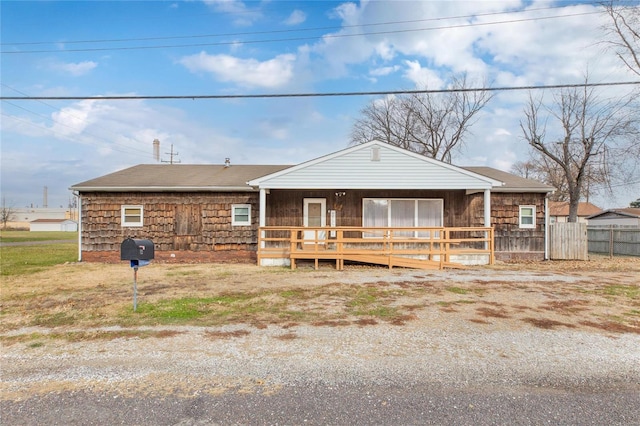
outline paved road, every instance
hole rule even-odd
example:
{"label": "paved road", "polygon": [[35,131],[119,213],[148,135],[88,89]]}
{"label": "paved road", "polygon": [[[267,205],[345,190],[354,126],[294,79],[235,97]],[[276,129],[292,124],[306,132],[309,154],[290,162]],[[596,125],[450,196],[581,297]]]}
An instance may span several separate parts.
{"label": "paved road", "polygon": [[160,398],[129,398],[106,394],[92,394],[85,391],[51,394],[22,401],[1,403],[3,425],[96,425],[135,424],[139,425],[282,424],[338,425],[365,424],[405,425],[410,424],[463,425],[537,425],[545,424],[598,425],[640,425],[640,386],[625,385],[598,389],[590,388],[559,389],[528,387],[516,388],[475,387],[453,388],[424,384],[398,388],[372,385],[365,388],[345,386],[331,387],[286,387],[271,395],[258,394],[228,393],[219,396],[201,395],[185,398],[169,396]]}

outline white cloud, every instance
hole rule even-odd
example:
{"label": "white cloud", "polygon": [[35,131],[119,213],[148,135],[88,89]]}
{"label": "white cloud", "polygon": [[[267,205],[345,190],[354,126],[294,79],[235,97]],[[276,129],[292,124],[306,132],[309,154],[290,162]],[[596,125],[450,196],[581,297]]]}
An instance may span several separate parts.
{"label": "white cloud", "polygon": [[501,128],[499,128],[495,130],[494,135],[497,136],[511,136],[512,134],[508,130]]}
{"label": "white cloud", "polygon": [[294,25],[298,25],[306,21],[306,14],[302,11],[298,10],[294,10],[291,14],[284,22],[287,25],[293,26]]}
{"label": "white cloud", "polygon": [[200,54],[184,57],[178,61],[192,72],[209,72],[222,81],[236,83],[241,85],[270,88],[281,87],[290,81],[293,77],[293,68],[296,56],[292,54],[285,54],[279,55],[272,59],[261,61],[254,59],[245,59],[223,54],[211,56],[202,51]]}
{"label": "white cloud", "polygon": [[51,64],[51,68],[60,71],[71,74],[73,76],[80,76],[85,75],[97,67],[98,63],[91,61],[82,61],[84,62],[72,63],[68,63],[56,62]]}
{"label": "white cloud", "polygon": [[65,107],[51,115],[54,122],[51,130],[57,134],[63,136],[71,136],[81,134],[90,124],[92,119],[100,114],[99,110],[105,108],[104,104],[100,105],[100,101],[92,100],[83,100],[69,107]]}
{"label": "white cloud", "polygon": [[390,66],[375,68],[369,71],[369,75],[377,77],[390,75],[391,74],[401,69],[401,67],[396,65],[394,66]]}
{"label": "white cloud", "polygon": [[250,9],[243,1],[237,0],[204,0],[204,3],[217,12],[229,14],[229,17],[233,19],[233,24],[240,26],[250,26],[256,21],[262,18],[262,14],[259,9]]}
{"label": "white cloud", "polygon": [[428,68],[423,68],[418,61],[404,61],[406,68],[404,73],[404,77],[412,82],[419,87],[426,87],[430,89],[439,89],[443,87],[444,83],[437,72]]}

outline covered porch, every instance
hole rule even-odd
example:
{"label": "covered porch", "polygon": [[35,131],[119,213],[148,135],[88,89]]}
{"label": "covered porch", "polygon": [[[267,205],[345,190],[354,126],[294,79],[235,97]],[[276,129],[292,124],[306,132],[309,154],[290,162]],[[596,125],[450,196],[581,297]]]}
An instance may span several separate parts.
{"label": "covered porch", "polygon": [[504,184],[485,176],[377,141],[365,144],[356,146],[247,182],[259,192],[257,257],[259,265],[290,265],[293,269],[299,260],[313,260],[316,267],[321,260],[334,261],[337,269],[342,269],[345,261],[418,268],[461,267],[465,264],[489,264],[494,262],[494,233],[491,222],[491,190]]}
{"label": "covered porch", "polygon": [[404,228],[388,227],[284,227],[273,226],[260,228],[257,258],[259,265],[288,266],[295,270],[297,260],[312,260],[317,270],[322,259],[335,262],[336,269],[343,270],[345,261],[388,266],[389,268],[398,267],[425,269],[463,268],[467,265],[494,263],[494,235],[492,227],[418,227]]}

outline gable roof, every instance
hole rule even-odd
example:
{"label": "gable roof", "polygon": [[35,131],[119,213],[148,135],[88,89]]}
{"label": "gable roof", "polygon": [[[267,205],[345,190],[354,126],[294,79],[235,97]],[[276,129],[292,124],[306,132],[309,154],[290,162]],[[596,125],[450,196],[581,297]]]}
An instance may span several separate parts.
{"label": "gable roof", "polygon": [[[569,216],[569,202],[559,202],[549,201],[549,214],[552,216]],[[602,209],[590,203],[584,202],[580,202],[578,205],[578,216],[585,217],[597,214],[602,212]]]}
{"label": "gable roof", "polygon": [[247,185],[247,181],[291,167],[290,165],[233,165],[229,166],[221,165],[154,164],[144,164],[135,166],[77,184],[70,187],[71,190],[83,192],[114,192],[137,191],[151,192],[182,191],[254,191],[251,187]]}
{"label": "gable roof", "polygon": [[615,209],[609,209],[598,213],[588,217],[588,219],[609,217],[610,218],[617,217],[640,218],[640,208],[619,208]]}
{"label": "gable roof", "polygon": [[373,141],[336,152],[248,182],[252,186],[267,189],[320,189],[329,188],[352,189],[455,189],[479,190],[502,186],[502,181],[420,155],[392,145],[377,141]]}
{"label": "gable roof", "polygon": [[324,189],[328,188],[351,189],[463,189],[469,191],[491,190],[497,192],[553,192],[552,187],[489,167],[458,167],[388,144],[377,141],[355,146],[296,165],[230,165],[142,164],[73,185],[69,189],[80,192],[191,192],[214,191],[220,192],[243,191],[255,191],[259,188],[272,189]]}

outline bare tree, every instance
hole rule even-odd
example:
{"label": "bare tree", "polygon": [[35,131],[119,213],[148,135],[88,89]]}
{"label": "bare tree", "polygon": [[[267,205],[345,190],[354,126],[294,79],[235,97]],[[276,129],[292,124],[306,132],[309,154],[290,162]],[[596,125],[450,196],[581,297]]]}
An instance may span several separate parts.
{"label": "bare tree", "polygon": [[[526,118],[520,125],[526,141],[543,156],[561,169],[569,197],[569,222],[576,222],[578,205],[589,181],[589,176],[598,176],[600,180],[609,184],[612,178],[611,166],[624,161],[616,155],[631,135],[637,135],[637,122],[630,106],[631,98],[619,99],[603,99],[596,94],[595,89],[586,85],[588,79],[585,77],[585,87],[562,89],[554,94],[552,104],[544,106],[541,98],[535,100],[531,95],[524,111]],[[548,122],[554,125],[548,135],[547,131]]]}
{"label": "bare tree", "polygon": [[611,0],[604,4],[605,9],[610,18],[609,24],[605,26],[605,30],[608,34],[610,38],[606,42],[616,55],[631,71],[640,77],[640,7],[636,5],[622,4],[619,1]]}
{"label": "bare tree", "polygon": [[15,214],[15,209],[10,205],[8,206],[4,197],[2,199],[2,204],[0,207],[0,221],[3,225],[3,229],[6,229],[7,225],[7,223],[13,219]]}
{"label": "bare tree", "polygon": [[569,201],[569,194],[568,189],[564,175],[564,170],[555,162],[536,150],[531,150],[528,160],[514,163],[511,168],[510,172],[516,175],[529,179],[537,180],[556,189],[548,198],[552,201]]}
{"label": "bare tree", "polygon": [[466,75],[452,77],[447,93],[417,93],[374,100],[361,111],[362,116],[355,121],[351,135],[351,144],[354,145],[368,142],[375,139],[433,158],[451,163],[453,151],[461,148],[465,137],[479,112],[494,96],[485,89],[470,91]]}

